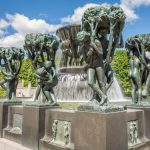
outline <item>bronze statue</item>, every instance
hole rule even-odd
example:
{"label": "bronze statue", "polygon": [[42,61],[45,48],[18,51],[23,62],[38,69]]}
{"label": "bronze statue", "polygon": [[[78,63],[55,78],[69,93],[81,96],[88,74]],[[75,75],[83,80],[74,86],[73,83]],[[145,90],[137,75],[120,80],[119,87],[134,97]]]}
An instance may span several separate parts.
{"label": "bronze statue", "polygon": [[60,43],[61,47],[60,47],[62,51],[62,55],[60,65],[60,67],[75,66],[79,66],[80,64],[80,57],[78,49],[79,45],[78,41],[77,43],[76,35],[80,30],[80,25],[72,25],[68,26],[62,27],[56,31],[57,36],[60,38]]}
{"label": "bronze statue", "polygon": [[[57,105],[56,99],[53,91],[53,87],[57,85],[58,81],[56,74],[55,65],[55,56],[59,45],[58,41],[55,36],[46,34],[32,34],[34,33],[26,35],[24,48],[28,53],[29,57],[31,60],[33,64],[38,82],[37,91],[36,89],[35,97],[34,101],[38,102],[42,101],[42,103],[48,103],[51,105]],[[39,100],[40,93],[41,94],[43,95],[42,100]]]}
{"label": "bronze statue", "polygon": [[[77,33],[77,38],[80,43],[80,53],[82,54],[83,58],[83,59],[86,63],[87,64],[85,68],[87,71],[87,76],[89,86],[93,89],[93,96],[92,100],[94,100],[98,101],[100,105],[107,105],[108,103],[108,99],[106,94],[108,89],[113,81],[113,72],[110,63],[112,62],[114,54],[115,49],[121,45],[122,32],[124,25],[126,16],[125,15],[123,11],[119,6],[113,5],[111,6],[100,6],[92,7],[86,10],[82,18],[81,32]],[[106,38],[109,37],[109,39]]]}
{"label": "bronze statue", "polygon": [[78,39],[83,45],[80,50],[81,52],[82,50],[83,57],[85,61],[87,64],[86,68],[88,84],[98,95],[101,99],[100,105],[101,104],[103,105],[105,102],[106,104],[107,98],[106,93],[105,78],[103,58],[103,50],[101,44],[99,40],[91,41],[90,34],[84,31],[78,33]]}
{"label": "bronze statue", "polygon": [[[150,35],[148,34],[144,34],[146,35],[138,35],[128,38],[126,42],[126,48],[129,59],[129,67],[130,65],[129,72],[129,76],[132,86],[132,98],[133,104],[141,104],[142,100],[142,98],[148,98],[149,94],[150,79],[150,75],[149,73],[150,69],[149,65],[150,67],[149,61],[150,63],[150,58],[146,57],[146,53],[149,52],[150,42]],[[143,92],[142,90],[143,88]]]}
{"label": "bronze statue", "polygon": [[20,71],[22,65],[22,61],[24,57],[24,53],[23,50],[19,49],[14,47],[6,48],[1,47],[0,50],[0,71],[4,77],[5,78],[1,81],[0,82],[0,86],[6,90],[7,92],[8,100],[16,100],[16,91],[18,83],[18,75]]}

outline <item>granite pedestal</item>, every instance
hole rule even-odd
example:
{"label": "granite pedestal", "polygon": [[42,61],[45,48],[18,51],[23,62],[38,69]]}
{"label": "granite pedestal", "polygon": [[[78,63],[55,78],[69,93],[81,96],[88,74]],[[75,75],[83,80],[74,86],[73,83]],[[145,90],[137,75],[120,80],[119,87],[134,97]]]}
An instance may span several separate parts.
{"label": "granite pedestal", "polygon": [[[41,139],[40,144],[40,150],[74,150],[74,131],[75,133],[74,127],[75,129],[74,125],[75,115],[74,111],[68,110],[48,110],[46,111],[45,128],[45,134],[43,139]],[[54,122],[57,122],[56,127],[54,123]],[[56,129],[56,134],[55,132]],[[54,136],[55,133],[55,138]],[[66,130],[68,131],[65,131]]]}
{"label": "granite pedestal", "polygon": [[22,101],[17,100],[19,101],[12,101],[4,100],[0,100],[0,137],[3,137],[3,129],[6,128],[7,124],[8,116],[8,107],[10,106],[17,105],[21,105],[22,103]]}
{"label": "granite pedestal", "polygon": [[8,113],[8,121],[6,129],[5,127],[3,131],[4,133],[4,138],[5,138],[12,141],[16,142],[20,144],[22,144],[22,129],[23,113],[23,106],[9,106]]}
{"label": "granite pedestal", "polygon": [[150,106],[140,106],[136,105],[138,106],[134,106],[130,105],[132,106],[127,106],[127,109],[142,110],[144,112],[144,116],[143,120],[145,125],[144,129],[145,135],[146,138],[150,139]]}
{"label": "granite pedestal", "polygon": [[46,105],[42,106],[34,105],[25,105],[23,111],[23,119],[22,142],[23,146],[30,148],[34,150],[38,150],[39,148],[39,141],[42,137],[43,139],[45,128],[45,111],[48,109],[55,109],[59,107],[50,106]]}
{"label": "granite pedestal", "polygon": [[101,113],[83,112],[79,112],[79,111],[75,113],[75,125],[74,123],[75,129],[75,150],[126,150],[128,149],[127,142],[128,144],[127,132],[126,113],[125,111],[121,112],[109,113]]}

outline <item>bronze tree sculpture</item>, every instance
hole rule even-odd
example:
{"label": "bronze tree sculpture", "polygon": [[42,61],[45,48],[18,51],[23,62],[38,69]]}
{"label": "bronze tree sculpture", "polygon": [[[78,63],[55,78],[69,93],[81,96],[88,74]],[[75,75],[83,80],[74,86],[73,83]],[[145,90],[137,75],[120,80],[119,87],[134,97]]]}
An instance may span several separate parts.
{"label": "bronze tree sculpture", "polygon": [[126,48],[129,60],[129,78],[131,82],[132,88],[132,98],[133,104],[141,104],[142,100],[142,96],[144,98],[148,98],[149,94],[150,80],[150,57],[147,56],[147,55],[150,51],[150,35],[148,34],[145,34],[141,35],[137,35],[130,37],[126,40]]}
{"label": "bronze tree sculpture", "polygon": [[[80,51],[83,56],[83,58],[87,64],[85,68],[87,72],[87,77],[89,86],[93,89],[93,96],[92,100],[94,100],[98,101],[100,105],[106,105],[108,104],[107,93],[106,95],[107,90],[107,86],[111,84],[113,80],[113,76],[111,66],[110,64],[112,61],[115,49],[120,46],[122,45],[122,32],[124,25],[126,17],[123,11],[119,6],[113,5],[111,6],[98,6],[90,8],[85,11],[83,16],[82,19],[82,27],[81,32],[78,33],[77,38],[80,43],[81,47],[80,46]],[[109,36],[109,39],[106,38]]]}
{"label": "bronze tree sculpture", "polygon": [[[28,53],[28,55],[31,60],[33,64],[38,82],[37,90],[36,91],[34,100],[38,102],[47,103],[51,105],[56,105],[56,99],[53,91],[53,87],[57,85],[58,81],[56,74],[55,65],[55,56],[59,45],[58,41],[55,36],[47,34],[36,34],[32,33],[25,36],[25,43],[24,47],[25,49]],[[42,99],[40,99],[40,94],[43,94]]]}
{"label": "bronze tree sculpture", "polygon": [[22,61],[24,57],[24,51],[22,49],[14,48],[16,47],[5,48],[1,47],[0,50],[0,70],[4,78],[1,82],[0,80],[0,86],[1,86],[7,91],[8,99],[9,100],[16,100],[16,91],[18,83],[18,75],[20,71],[22,65]]}

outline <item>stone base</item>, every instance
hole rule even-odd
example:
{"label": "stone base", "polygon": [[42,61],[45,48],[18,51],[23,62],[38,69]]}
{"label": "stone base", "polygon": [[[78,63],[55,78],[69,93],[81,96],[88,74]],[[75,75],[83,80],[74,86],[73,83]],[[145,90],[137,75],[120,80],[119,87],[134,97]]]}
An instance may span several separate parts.
{"label": "stone base", "polygon": [[44,106],[32,105],[30,106],[24,106],[23,113],[23,125],[22,130],[23,128],[22,135],[22,142],[23,146],[30,148],[34,150],[38,150],[39,148],[39,141],[42,137],[43,139],[45,128],[45,111],[48,109],[55,109],[60,107],[48,106]]}
{"label": "stone base", "polygon": [[23,106],[9,106],[8,115],[8,120],[7,129],[6,127],[3,131],[4,135],[4,139],[5,138],[12,141],[16,142],[20,144],[22,143],[22,129],[23,113]]}
{"label": "stone base", "polygon": [[4,100],[0,100],[0,137],[3,137],[3,129],[6,128],[7,124],[8,116],[8,107],[10,106],[17,105],[21,105],[22,103],[22,101],[16,101]]}
{"label": "stone base", "polygon": [[129,105],[131,106],[126,106],[128,110],[129,109],[138,110],[142,110],[144,113],[144,120],[143,118],[145,133],[145,137],[149,139],[150,139],[150,106],[146,106],[134,105]]}
{"label": "stone base", "polygon": [[67,146],[62,146],[49,142],[48,142],[45,140],[41,140],[41,145],[42,143],[40,150],[73,150],[72,146],[73,147],[72,145],[65,147]]}
{"label": "stone base", "polygon": [[[45,133],[44,138],[40,140],[40,150],[74,150],[74,131],[75,133],[74,126],[74,120],[75,112],[70,110],[48,110],[46,111],[45,128]],[[65,124],[67,124],[69,123],[68,138],[69,139],[67,145],[65,142],[65,134],[64,132],[65,128]],[[56,136],[54,139],[53,134],[53,125],[55,120],[59,121],[57,123],[57,129]]]}
{"label": "stone base", "polygon": [[17,134],[12,132],[9,131],[11,130],[4,129],[4,138],[9,139],[7,140],[13,141],[20,144],[22,143],[21,139],[22,135],[21,134]]}
{"label": "stone base", "polygon": [[123,112],[107,113],[103,114],[103,113],[80,112],[76,112],[75,115],[75,150],[127,150],[128,148],[128,144],[127,146],[128,141],[127,136],[127,128],[126,117],[126,113],[125,111]]}
{"label": "stone base", "polygon": [[110,104],[107,106],[100,106],[98,102],[96,101],[91,101],[85,104],[80,104],[82,105],[78,106],[78,109],[77,107],[78,111],[82,111],[93,112],[106,113],[115,112],[124,111],[124,107],[123,106],[119,106]]}
{"label": "stone base", "polygon": [[145,141],[135,146],[131,147],[129,147],[129,150],[150,150],[150,141],[148,140]]}

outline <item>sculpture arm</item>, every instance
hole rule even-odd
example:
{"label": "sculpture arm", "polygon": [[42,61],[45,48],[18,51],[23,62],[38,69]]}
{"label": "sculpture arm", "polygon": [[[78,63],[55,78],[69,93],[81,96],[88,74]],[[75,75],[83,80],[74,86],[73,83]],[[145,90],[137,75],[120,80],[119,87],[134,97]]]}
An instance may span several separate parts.
{"label": "sculpture arm", "polygon": [[32,52],[27,48],[28,55],[31,60],[33,61],[34,59],[32,55]]}
{"label": "sculpture arm", "polygon": [[142,44],[141,43],[142,54],[139,58],[140,60],[147,69],[150,70],[150,69],[147,63],[146,64],[145,55],[145,46]]}
{"label": "sculpture arm", "polygon": [[4,76],[14,77],[14,75],[12,74],[10,74],[5,71],[4,70],[1,66],[0,68],[1,72]]}
{"label": "sculpture arm", "polygon": [[36,77],[39,79],[44,80],[42,81],[47,80],[45,77],[39,76],[41,75],[36,74]]}
{"label": "sculpture arm", "polygon": [[0,86],[1,86],[7,82],[5,79],[1,81],[0,82]]}
{"label": "sculpture arm", "polygon": [[53,73],[53,77],[55,77],[56,73],[56,71],[54,67],[51,67]]}
{"label": "sculpture arm", "polygon": [[33,64],[35,68],[36,67],[38,60],[39,57],[41,53],[39,50],[33,60]]}
{"label": "sculpture arm", "polygon": [[96,45],[95,42],[91,42],[90,44],[93,49],[95,50],[98,55],[103,55],[103,53],[102,46],[100,42]]}
{"label": "sculpture arm", "polygon": [[5,79],[1,81],[0,82],[0,86],[5,90],[7,90],[6,86],[4,85],[7,81]]}

